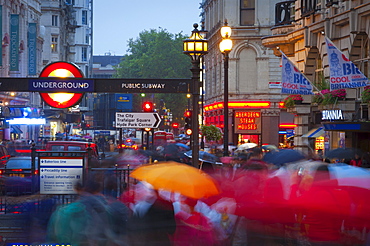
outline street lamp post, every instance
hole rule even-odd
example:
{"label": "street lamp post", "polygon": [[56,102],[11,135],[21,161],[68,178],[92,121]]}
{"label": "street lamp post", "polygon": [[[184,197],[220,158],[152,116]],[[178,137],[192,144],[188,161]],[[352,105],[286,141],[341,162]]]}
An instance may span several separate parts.
{"label": "street lamp post", "polygon": [[183,40],[183,53],[189,55],[192,61],[192,68],[190,69],[192,73],[192,78],[193,94],[192,101],[193,109],[192,116],[193,128],[193,132],[191,136],[192,142],[192,166],[199,168],[199,107],[200,85],[200,72],[201,70],[199,66],[200,64],[200,58],[204,55],[208,53],[208,40],[204,39],[200,34],[200,31],[196,28],[198,28],[198,24],[193,24],[194,30],[192,31],[192,35],[187,39]]}
{"label": "street lamp post", "polygon": [[224,26],[222,27],[220,31],[222,38],[222,40],[219,45],[220,50],[224,56],[224,140],[224,149],[223,156],[229,156],[228,147],[228,130],[229,126],[228,117],[228,80],[229,58],[229,54],[232,48],[232,40],[230,39],[231,33],[231,29],[228,25],[227,21],[225,20]]}

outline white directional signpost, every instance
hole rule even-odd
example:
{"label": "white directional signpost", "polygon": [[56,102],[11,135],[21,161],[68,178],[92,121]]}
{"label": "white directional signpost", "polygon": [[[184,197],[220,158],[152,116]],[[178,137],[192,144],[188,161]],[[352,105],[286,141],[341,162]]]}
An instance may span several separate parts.
{"label": "white directional signpost", "polygon": [[77,182],[82,182],[83,174],[83,157],[40,157],[40,194],[76,194],[74,187]]}
{"label": "white directional signpost", "polygon": [[153,112],[147,113],[125,112],[116,112],[116,128],[156,128],[160,125],[161,119],[158,113],[151,113]]}

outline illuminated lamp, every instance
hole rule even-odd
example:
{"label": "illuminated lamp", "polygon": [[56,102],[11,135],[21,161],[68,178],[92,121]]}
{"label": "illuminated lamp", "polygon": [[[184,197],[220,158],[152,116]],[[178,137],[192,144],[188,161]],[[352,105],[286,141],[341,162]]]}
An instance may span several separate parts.
{"label": "illuminated lamp", "polygon": [[[44,68],[40,74],[39,78],[50,77],[68,78],[72,77],[79,78],[83,78],[83,73],[75,64],[67,62],[54,62],[44,67]],[[50,106],[56,108],[68,108],[73,106],[79,103],[83,97],[83,93],[62,93],[40,93],[41,98]]]}
{"label": "illuminated lamp", "polygon": [[192,135],[192,130],[193,129],[189,128],[187,130],[186,128],[185,134],[189,136]]}

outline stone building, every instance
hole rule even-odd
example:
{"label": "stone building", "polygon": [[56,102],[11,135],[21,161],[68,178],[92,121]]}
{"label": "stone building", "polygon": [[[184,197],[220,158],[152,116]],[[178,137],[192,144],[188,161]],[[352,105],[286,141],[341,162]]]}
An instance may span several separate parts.
{"label": "stone building", "polygon": [[[370,17],[370,2],[361,0],[348,1],[344,0],[323,0],[319,1],[312,0],[300,1],[285,1],[276,4],[276,16],[280,17],[271,30],[271,34],[262,38],[262,44],[266,47],[274,50],[275,56],[281,56],[278,47],[296,64],[300,71],[304,73],[311,82],[319,88],[330,78],[327,52],[325,41],[325,36],[329,38],[344,54],[348,59],[352,61],[365,76],[369,77],[369,57],[370,47],[369,43]],[[359,88],[346,88],[346,99],[331,105],[323,105],[319,103],[312,103],[312,96],[306,96],[302,104],[288,110],[296,115],[295,120],[297,127],[295,131],[295,144],[301,149],[307,151],[307,145],[315,151],[319,148],[327,150],[339,147],[356,147],[366,151],[370,151],[370,130],[368,108],[368,102],[361,100],[361,94],[365,87]],[[309,134],[315,131],[319,134]]]}
{"label": "stone building", "polygon": [[209,52],[205,57],[205,99],[204,114],[205,124],[212,124],[222,128],[224,124],[223,106],[224,86],[224,70],[223,55],[218,48],[221,40],[220,29],[224,24],[225,19],[232,30],[231,38],[233,42],[233,47],[229,55],[228,97],[229,113],[228,117],[229,123],[229,140],[235,144],[245,141],[250,141],[259,144],[272,144],[277,145],[286,143],[286,135],[280,133],[286,130],[278,127],[283,123],[293,123],[293,117],[289,114],[281,111],[281,102],[284,97],[280,93],[281,69],[279,64],[280,60],[271,49],[262,44],[262,38],[271,35],[272,29],[275,25],[275,10],[276,0],[246,0],[242,1],[236,0],[204,0],[201,5],[203,19],[209,42]]}

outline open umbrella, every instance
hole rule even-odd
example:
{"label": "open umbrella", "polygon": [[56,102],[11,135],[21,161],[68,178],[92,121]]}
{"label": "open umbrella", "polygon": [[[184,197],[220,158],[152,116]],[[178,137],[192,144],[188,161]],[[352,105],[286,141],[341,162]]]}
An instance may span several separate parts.
{"label": "open umbrella", "polygon": [[305,158],[304,154],[296,150],[290,149],[283,149],[279,151],[277,151],[269,152],[264,155],[263,159],[264,161],[278,166],[282,166],[284,164],[294,162],[305,159]]}
{"label": "open umbrella", "polygon": [[255,143],[246,143],[239,145],[237,149],[239,151],[250,149],[255,147],[258,145]]}
{"label": "open umbrella", "polygon": [[355,158],[355,154],[357,154],[361,155],[361,150],[353,148],[338,148],[336,149],[330,150],[326,153],[325,157],[330,159],[334,158],[343,159],[353,159]]}
{"label": "open umbrella", "polygon": [[200,170],[191,166],[185,164],[174,162],[164,162],[162,163],[142,166],[134,170],[130,175],[132,177],[139,180],[144,181],[152,185],[156,189],[162,189],[167,191],[179,193],[185,196],[196,199],[219,194],[219,190],[215,182],[212,177]]}
{"label": "open umbrella", "polygon": [[190,150],[190,147],[188,145],[181,143],[176,143],[176,145],[180,147],[185,149],[186,150]]}
{"label": "open umbrella", "polygon": [[351,186],[363,188],[370,189],[370,170],[364,168],[358,167],[353,166],[342,163],[337,163],[339,164],[329,164],[328,167],[332,178],[336,179],[338,181],[338,185],[341,186]]}
{"label": "open umbrella", "polygon": [[[199,161],[207,162],[212,164],[221,163],[220,158],[212,154],[205,151],[199,151]],[[192,158],[192,152],[191,150],[185,153],[184,153],[186,157]]]}

